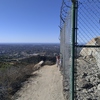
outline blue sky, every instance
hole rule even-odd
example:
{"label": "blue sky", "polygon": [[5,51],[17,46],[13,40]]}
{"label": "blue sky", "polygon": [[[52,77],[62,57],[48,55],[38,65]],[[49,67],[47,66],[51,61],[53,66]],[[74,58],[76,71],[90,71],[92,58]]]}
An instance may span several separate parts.
{"label": "blue sky", "polygon": [[93,0],[95,1],[90,0],[88,1],[84,1],[80,0],[81,2],[81,4],[79,4],[78,15],[78,43],[83,43],[83,44],[88,42],[92,39],[97,37],[100,36],[100,1],[98,0]]}
{"label": "blue sky", "polygon": [[60,18],[59,17],[60,13],[60,9],[62,0],[0,0],[0,43],[58,43],[60,42],[58,38],[59,38],[60,32],[59,26],[60,22]]}

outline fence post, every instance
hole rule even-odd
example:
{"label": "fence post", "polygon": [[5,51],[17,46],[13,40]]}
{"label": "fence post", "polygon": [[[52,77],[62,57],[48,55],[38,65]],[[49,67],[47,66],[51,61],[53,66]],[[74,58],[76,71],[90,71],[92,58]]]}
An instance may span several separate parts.
{"label": "fence post", "polygon": [[76,39],[77,36],[76,31],[77,27],[76,29],[77,25],[76,27],[77,23],[76,25],[77,21],[77,17],[76,13],[77,15],[76,9],[77,11],[77,2],[76,4],[77,0],[72,0],[72,50],[71,55],[72,59],[71,57],[72,61],[71,72],[71,86],[70,91],[71,93],[70,100],[74,100],[74,95],[75,97],[74,93],[75,91],[74,80],[75,82],[74,78],[74,74],[75,60],[75,44],[77,37]]}

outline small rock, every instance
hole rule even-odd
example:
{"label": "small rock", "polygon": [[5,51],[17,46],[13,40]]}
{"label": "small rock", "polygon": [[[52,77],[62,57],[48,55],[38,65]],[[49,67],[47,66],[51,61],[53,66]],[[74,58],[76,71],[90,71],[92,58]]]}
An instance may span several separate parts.
{"label": "small rock", "polygon": [[100,85],[99,83],[97,89],[100,90]]}

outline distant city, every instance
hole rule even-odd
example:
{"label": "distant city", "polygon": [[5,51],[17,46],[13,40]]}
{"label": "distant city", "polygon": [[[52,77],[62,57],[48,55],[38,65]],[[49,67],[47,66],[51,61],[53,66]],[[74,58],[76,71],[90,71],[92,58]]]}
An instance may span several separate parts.
{"label": "distant city", "polygon": [[59,54],[60,50],[60,44],[58,43],[1,43],[0,46],[0,61],[6,61],[17,60],[22,59],[36,55],[47,56],[56,56],[54,55]]}

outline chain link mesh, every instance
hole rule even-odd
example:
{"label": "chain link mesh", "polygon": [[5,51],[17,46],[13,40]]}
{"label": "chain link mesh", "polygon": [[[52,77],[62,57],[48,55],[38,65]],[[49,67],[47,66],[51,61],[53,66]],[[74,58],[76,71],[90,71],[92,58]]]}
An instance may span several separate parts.
{"label": "chain link mesh", "polygon": [[61,20],[60,21],[60,46],[61,60],[62,72],[63,76],[63,80],[64,92],[66,100],[70,100],[71,81],[70,77],[72,72],[71,73],[72,59],[76,60],[75,61],[74,78],[75,91],[75,95],[74,99],[77,100],[100,100],[100,60],[99,62],[100,56],[100,0],[77,0],[78,4],[78,7],[77,20],[75,21],[77,26],[75,38],[76,40],[74,46],[75,44],[75,54],[76,54],[73,59],[71,56],[72,46],[71,38],[72,40],[72,16],[73,16],[71,12],[72,12],[72,4],[71,0],[62,0],[62,3],[60,15]]}
{"label": "chain link mesh", "polygon": [[63,84],[64,94],[66,98],[66,99],[70,98],[70,76],[71,74],[70,72],[71,68],[70,70],[71,66],[71,60],[70,62],[71,58],[71,36],[72,32],[71,23],[71,4],[70,0],[63,0],[61,10],[61,20],[60,29],[61,27],[60,34],[60,46],[61,60],[63,77]]}

